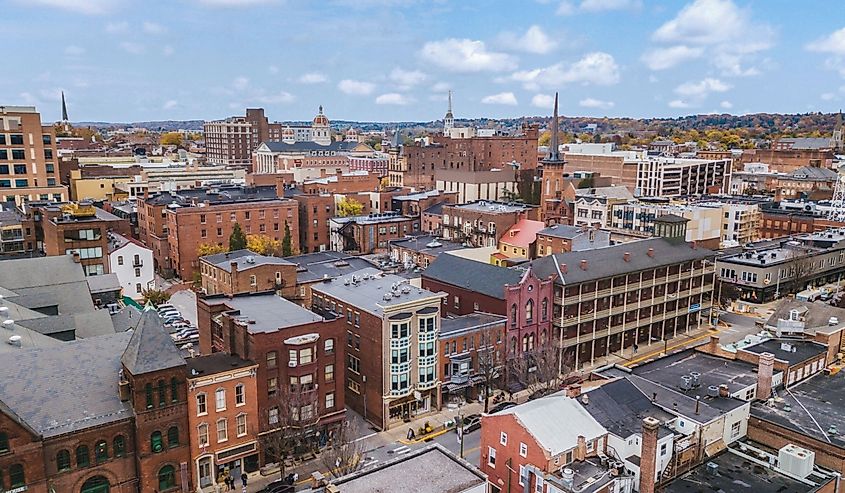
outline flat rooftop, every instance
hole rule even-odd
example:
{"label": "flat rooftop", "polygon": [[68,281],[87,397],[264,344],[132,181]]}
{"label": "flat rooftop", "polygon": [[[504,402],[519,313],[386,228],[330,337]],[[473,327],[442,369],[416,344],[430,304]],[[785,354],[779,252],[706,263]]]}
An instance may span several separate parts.
{"label": "flat rooftop", "polygon": [[477,330],[485,329],[500,324],[504,324],[508,318],[502,316],[493,314],[478,312],[475,313],[447,318],[442,318],[441,325],[440,336],[450,336],[465,332],[471,332]]}
{"label": "flat rooftop", "polygon": [[[590,458],[582,461],[575,461],[567,465],[566,468],[571,469],[574,474],[573,488],[571,491],[576,491],[580,493],[591,493],[600,490],[616,477],[609,474],[609,468],[601,465],[600,461],[594,458]],[[551,477],[547,476],[547,481],[552,483],[562,491],[569,491],[563,480],[561,474]],[[562,467],[559,472],[562,473],[563,469]]]}
{"label": "flat rooftop", "polygon": [[185,359],[188,371],[191,377],[198,377],[204,375],[210,375],[236,369],[250,367],[257,364],[253,361],[241,359],[237,356],[221,352],[217,352],[209,355],[197,356]]}
{"label": "flat rooftop", "polygon": [[236,296],[229,298],[224,296],[207,298],[206,302],[210,304],[224,304],[231,308],[226,312],[239,311],[238,315],[232,314],[234,318],[247,323],[250,333],[272,332],[281,329],[323,321],[323,317],[292,302],[280,297],[273,293],[263,293],[261,294]]}
{"label": "flat rooftop", "polygon": [[439,299],[439,294],[408,284],[407,280],[395,275],[387,275],[375,268],[367,268],[350,274],[347,278],[313,284],[312,291],[315,295],[324,294],[364,311],[368,312],[378,317],[382,317],[385,309],[398,305],[429,299]]}
{"label": "flat rooftop", "polygon": [[261,255],[247,249],[237,250],[238,251],[220,253],[201,257],[202,260],[211,264],[227,272],[231,272],[231,266],[234,262],[238,271],[243,271],[255,267],[266,265],[293,265],[291,262],[279,257]]}
{"label": "flat rooftop", "polygon": [[492,201],[483,201],[479,201],[457,205],[451,205],[451,206],[461,210],[480,212],[491,214],[503,214],[527,211],[537,207],[524,204],[498,202]]}
{"label": "flat rooftop", "polygon": [[811,250],[819,250],[801,245],[778,246],[762,250],[752,251],[746,251],[733,255],[720,258],[718,262],[726,262],[745,265],[756,266],[764,266],[781,263],[793,260],[794,258],[803,256],[808,248]]}
{"label": "flat rooftop", "polygon": [[766,353],[770,353],[774,355],[776,359],[788,362],[790,366],[795,365],[827,353],[827,346],[813,341],[805,340],[798,340],[770,339],[754,345],[746,346],[741,349],[757,354]]}
{"label": "flat rooftop", "polygon": [[390,241],[390,245],[429,255],[436,256],[444,252],[459,250],[467,248],[463,244],[441,239],[437,236],[429,235],[421,235],[399,240],[394,240]]}
{"label": "flat rooftop", "polygon": [[384,493],[398,491],[405,493],[459,493],[477,490],[486,486],[486,476],[469,463],[456,457],[438,443],[409,453],[374,468],[352,474],[332,481],[340,493]]}
{"label": "flat rooftop", "polygon": [[415,219],[414,218],[394,213],[373,213],[368,215],[341,217],[334,217],[330,220],[339,223],[346,223],[353,222],[359,224],[378,224],[394,222],[403,222]]}
{"label": "flat rooftop", "polygon": [[[770,406],[765,402],[755,402],[751,409],[752,416],[771,422],[819,441],[831,443],[840,448],[845,448],[845,371],[841,371],[830,377],[820,373],[790,388],[788,392],[779,392],[780,397]],[[837,434],[827,433],[835,425]]]}
{"label": "flat rooftop", "polygon": [[285,257],[285,260],[297,265],[297,283],[307,283],[321,280],[325,278],[335,278],[347,275],[362,269],[373,266],[373,264],[364,258],[349,255],[341,252],[325,251]]}

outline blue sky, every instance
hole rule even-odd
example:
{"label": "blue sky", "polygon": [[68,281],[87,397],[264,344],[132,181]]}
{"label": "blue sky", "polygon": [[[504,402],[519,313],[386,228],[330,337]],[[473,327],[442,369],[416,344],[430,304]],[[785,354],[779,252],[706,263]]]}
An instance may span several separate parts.
{"label": "blue sky", "polygon": [[562,115],[656,117],[718,112],[728,113],[835,111],[845,104],[845,11],[837,1],[745,0],[652,1],[648,0],[325,0],[321,1],[273,0],[3,0],[0,32],[7,41],[0,90],[3,104],[36,104],[47,122],[59,118],[59,91],[65,90],[72,120],[125,121],[177,119],[213,119],[241,113],[246,106],[264,106],[271,120],[310,119],[322,103],[329,118],[385,121],[438,119],[445,111],[445,90],[453,89],[455,117],[508,117],[549,114],[553,92],[560,91]]}

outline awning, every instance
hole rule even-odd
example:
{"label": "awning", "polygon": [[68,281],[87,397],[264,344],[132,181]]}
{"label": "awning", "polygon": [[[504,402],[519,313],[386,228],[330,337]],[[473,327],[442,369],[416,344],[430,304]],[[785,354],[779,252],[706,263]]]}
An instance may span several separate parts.
{"label": "awning", "polygon": [[705,447],[705,455],[709,457],[713,457],[725,449],[726,449],[726,445],[723,439],[721,438],[716,441],[710,444]]}

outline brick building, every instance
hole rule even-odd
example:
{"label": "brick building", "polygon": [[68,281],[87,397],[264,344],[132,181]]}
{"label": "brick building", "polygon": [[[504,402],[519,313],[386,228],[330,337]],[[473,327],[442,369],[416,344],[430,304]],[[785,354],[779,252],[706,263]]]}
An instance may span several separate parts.
{"label": "brick building", "polygon": [[789,203],[784,202],[765,204],[760,207],[759,224],[759,233],[758,238],[764,239],[784,237],[796,234],[819,232],[827,229],[845,226],[842,222],[830,219],[825,212],[817,209],[815,204],[798,202]]}
{"label": "brick building", "polygon": [[40,116],[35,107],[25,106],[0,106],[0,199],[3,203],[14,202],[19,205],[24,202],[42,200],[64,201],[69,199],[67,188],[60,183],[55,131],[52,126],[42,126]]}
{"label": "brick building", "polygon": [[389,241],[401,238],[419,231],[419,219],[390,212],[348,217],[334,217],[329,222],[331,241],[331,249],[336,251],[355,252],[361,254],[380,253],[387,252],[389,248]]}
{"label": "brick building", "polygon": [[[466,315],[442,319],[439,343],[443,350],[439,352],[439,366],[443,368],[442,389],[444,402],[463,400],[469,402],[485,394],[486,377],[492,376],[491,391],[497,375],[503,374],[505,359],[505,333],[506,317],[477,312]],[[495,354],[487,354],[491,350]]]}
{"label": "brick building", "polygon": [[[344,420],[345,412],[345,398],[344,394],[345,370],[344,322],[340,319],[324,318],[272,293],[234,295],[230,297],[219,295],[198,298],[198,327],[200,335],[200,353],[220,352],[255,361],[258,365],[256,376],[258,411],[260,418],[260,431],[265,432],[292,424],[279,421],[283,415],[278,408],[295,392],[305,415],[319,417],[315,439],[323,439]],[[263,444],[262,451],[262,464],[276,461],[275,454]]]}
{"label": "brick building", "polygon": [[338,279],[312,286],[312,310],[337,319],[346,330],[346,397],[348,405],[376,427],[385,430],[402,423],[405,418],[413,419],[439,410],[441,406],[438,334],[440,330],[441,295],[409,285],[404,279],[394,275],[384,275],[374,267],[353,273],[342,281]]}
{"label": "brick building", "polygon": [[455,204],[459,202],[457,193],[438,190],[421,192],[406,194],[398,193],[392,197],[390,210],[395,211],[407,216],[420,217],[423,211],[427,210],[436,205],[441,204]]}
{"label": "brick building", "polygon": [[253,473],[259,470],[259,448],[260,413],[258,405],[257,380],[258,365],[254,362],[223,353],[209,354],[186,359],[188,374],[188,418],[190,434],[191,468],[192,483],[201,488],[217,485],[217,480],[226,473],[238,480],[242,473]]}
{"label": "brick building", "polygon": [[303,182],[301,188],[302,192],[306,194],[331,194],[338,193],[343,194],[361,192],[376,191],[379,189],[380,181],[378,175],[370,173],[366,171],[351,171],[348,173],[337,173],[320,178],[308,180]]}
{"label": "brick building", "polygon": [[587,250],[597,248],[602,248],[610,245],[610,233],[599,229],[595,227],[559,225],[552,225],[537,232],[536,239],[536,255],[540,257],[553,254]]}
{"label": "brick building", "polygon": [[261,255],[246,249],[199,257],[199,267],[203,292],[207,295],[223,294],[228,295],[274,291],[286,298],[292,298],[296,291],[296,265],[284,259],[278,257]]}
{"label": "brick building", "polygon": [[23,213],[14,206],[7,205],[5,206],[0,206],[0,255],[5,256],[14,256],[24,254],[31,254],[36,251],[37,244],[36,239],[36,229],[34,219],[29,215]]}
{"label": "brick building", "polygon": [[476,247],[485,246],[497,246],[499,240],[509,228],[522,219],[538,220],[538,207],[517,203],[510,203],[478,201],[470,203],[443,206],[442,226],[444,238],[451,241],[466,242]]}
{"label": "brick building", "polygon": [[524,273],[520,270],[501,267],[444,253],[438,256],[421,275],[421,286],[433,292],[444,292],[449,295],[442,308],[442,312],[457,315],[466,315],[478,311],[505,316],[507,311],[505,300],[505,285],[518,285]]}
{"label": "brick building", "polygon": [[805,166],[827,168],[831,168],[834,157],[833,149],[804,149],[776,148],[774,149],[751,149],[743,151],[737,163],[737,168],[742,169],[747,163],[767,163],[771,172],[791,173]]}
{"label": "brick building", "polygon": [[389,242],[391,260],[400,264],[406,269],[411,269],[415,267],[422,269],[427,268],[439,255],[456,250],[461,250],[466,248],[462,244],[441,240],[435,236],[427,235],[419,235],[406,238],[395,240]]}
{"label": "brick building", "polygon": [[281,124],[276,123],[270,124],[262,108],[247,108],[245,117],[237,116],[218,121],[205,122],[203,128],[206,150],[206,158],[209,163],[230,166],[234,166],[247,168],[251,166],[253,150],[260,144],[267,141],[279,141],[281,137]]}

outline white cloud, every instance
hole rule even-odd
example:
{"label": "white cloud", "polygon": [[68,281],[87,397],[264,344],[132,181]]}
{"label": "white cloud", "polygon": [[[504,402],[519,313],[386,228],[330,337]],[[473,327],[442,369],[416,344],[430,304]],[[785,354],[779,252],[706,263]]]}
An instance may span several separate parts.
{"label": "white cloud", "polygon": [[145,49],[144,45],[139,43],[124,41],[118,45],[125,51],[130,54],[137,55],[144,53]]}
{"label": "white cloud", "polygon": [[690,108],[691,106],[690,104],[682,100],[673,100],[668,103],[668,107],[681,109]]}
{"label": "white cloud", "polygon": [[700,57],[703,53],[704,49],[700,47],[691,47],[684,45],[671,46],[673,47],[655,49],[643,55],[642,59],[651,70],[659,71],[670,68],[682,62]]}
{"label": "white cloud", "polygon": [[564,0],[557,6],[556,15],[573,15],[580,12],[593,13],[606,11],[623,10],[632,10],[641,8],[643,3],[639,0],[581,0],[581,2],[576,4],[569,0]]}
{"label": "white cloud", "polygon": [[733,108],[733,104],[729,101],[725,100],[721,102],[720,103],[720,107],[724,109],[729,109]]}
{"label": "white cloud", "polygon": [[345,94],[354,95],[370,95],[375,89],[375,84],[368,82],[347,79],[343,79],[338,84],[338,89]]}
{"label": "white cloud", "polygon": [[837,99],[837,97],[834,93],[830,92],[828,92],[820,95],[820,99],[824,101],[831,101]]}
{"label": "white cloud", "polygon": [[200,4],[211,7],[246,7],[263,4],[271,3],[275,3],[275,0],[197,0]]}
{"label": "white cloud", "polygon": [[519,103],[518,102],[513,92],[504,92],[495,94],[484,97],[481,102],[485,104],[495,104],[515,106]]}
{"label": "white cloud", "polygon": [[576,62],[568,66],[560,63],[544,68],[514,72],[511,79],[522,83],[527,90],[535,90],[540,87],[555,87],[569,83],[575,83],[605,85],[612,85],[619,82],[619,68],[612,55],[601,52],[595,52],[587,54]]}
{"label": "white cloud", "polygon": [[680,95],[695,98],[703,98],[712,92],[725,92],[729,90],[731,86],[717,79],[711,78],[708,77],[698,82],[687,82],[676,87],[675,92]]}
{"label": "white cloud", "polygon": [[538,108],[547,109],[552,109],[554,104],[554,96],[547,94],[537,94],[532,97],[531,104]]}
{"label": "white cloud", "polygon": [[37,98],[28,92],[23,92],[18,95],[22,103],[28,105],[37,105],[39,102]]}
{"label": "white cloud", "polygon": [[510,55],[492,51],[488,51],[484,42],[476,40],[449,38],[439,41],[426,42],[420,51],[420,56],[425,60],[448,71],[466,73],[488,71],[495,72],[515,69],[517,65],[516,59]]}
{"label": "white cloud", "polygon": [[175,108],[178,104],[179,103],[175,100],[167,100],[162,106],[163,110],[167,110]]}
{"label": "white cloud", "polygon": [[73,56],[80,56],[84,54],[85,53],[85,49],[81,47],[74,45],[70,45],[65,48],[64,52],[66,55]]}
{"label": "white cloud", "polygon": [[106,13],[118,3],[113,0],[20,0],[20,2],[28,6],[34,6],[38,5],[61,9],[87,15],[97,15]]}
{"label": "white cloud", "polygon": [[105,29],[108,33],[123,33],[128,31],[129,27],[128,22],[124,21],[118,22],[110,22],[106,24]]}
{"label": "white cloud", "polygon": [[390,80],[403,87],[409,87],[417,85],[425,81],[427,77],[426,73],[416,70],[405,70],[399,67],[395,67],[389,75]]}
{"label": "white cloud", "polygon": [[811,51],[836,54],[845,55],[845,27],[832,33],[827,36],[808,44],[807,49]]}
{"label": "white cloud", "polygon": [[381,105],[406,105],[412,103],[413,99],[399,93],[387,93],[378,96],[375,100],[375,103]]}
{"label": "white cloud", "polygon": [[243,76],[239,76],[233,80],[232,85],[236,90],[241,91],[245,90],[249,85],[249,79]]}
{"label": "white cloud", "polygon": [[549,53],[557,47],[558,43],[547,35],[539,25],[531,25],[523,35],[519,36],[509,32],[503,33],[500,37],[501,43],[509,48],[530,53],[541,54]]}
{"label": "white cloud", "polygon": [[286,91],[281,91],[271,94],[263,94],[255,96],[250,100],[264,104],[276,104],[289,103],[294,101],[294,96]]}
{"label": "white cloud", "polygon": [[165,30],[164,26],[153,22],[148,21],[144,21],[142,25],[143,31],[150,34],[159,34],[164,32]]}
{"label": "white cloud", "polygon": [[298,82],[305,84],[317,84],[326,82],[327,80],[326,76],[321,73],[313,72],[309,73],[306,73],[299,77]]}
{"label": "white cloud", "polygon": [[615,106],[615,103],[611,101],[606,101],[588,97],[588,98],[579,101],[579,106],[586,108],[590,108],[609,109]]}
{"label": "white cloud", "polygon": [[433,92],[440,93],[444,93],[450,90],[451,86],[449,83],[445,82],[438,82],[433,85],[431,89]]}

